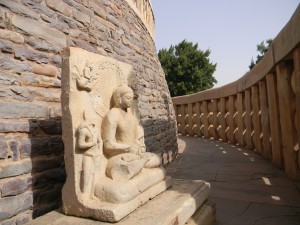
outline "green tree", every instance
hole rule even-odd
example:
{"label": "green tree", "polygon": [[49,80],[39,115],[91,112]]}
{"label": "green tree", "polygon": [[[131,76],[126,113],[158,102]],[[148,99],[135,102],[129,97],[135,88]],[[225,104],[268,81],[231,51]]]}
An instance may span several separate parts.
{"label": "green tree", "polygon": [[261,43],[256,46],[259,53],[257,56],[255,63],[252,57],[251,61],[251,64],[249,66],[250,70],[263,58],[265,54],[268,50],[273,40],[273,39],[269,38],[271,39],[267,39],[266,41],[262,41]]}
{"label": "green tree", "polygon": [[201,91],[205,90],[212,87],[217,82],[213,75],[213,74],[216,69],[216,64],[212,64],[208,58],[210,54],[210,50],[202,51],[198,49],[198,44],[194,44],[185,40],[174,46],[171,45],[169,49],[164,49],[159,50],[158,56],[166,76],[166,79],[169,87],[170,93],[172,97],[177,96],[195,93]]}

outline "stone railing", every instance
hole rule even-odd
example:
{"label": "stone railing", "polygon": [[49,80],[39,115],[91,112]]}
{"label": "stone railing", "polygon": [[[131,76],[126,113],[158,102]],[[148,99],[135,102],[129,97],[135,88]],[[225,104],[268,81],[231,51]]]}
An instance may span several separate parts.
{"label": "stone railing", "polygon": [[135,12],[140,18],[148,30],[150,34],[154,41],[155,20],[154,15],[152,7],[151,2],[150,0],[127,0],[128,4],[132,7]]}
{"label": "stone railing", "polygon": [[259,154],[270,160],[279,167],[285,168],[286,174],[291,178],[300,179],[300,152],[299,148],[300,136],[300,47],[300,5],[288,23],[273,41],[269,50],[259,64],[256,65],[253,69],[238,80],[222,87],[208,90],[190,95],[177,97],[173,98],[173,102],[176,113],[178,124],[178,132],[182,135],[195,136],[209,138],[243,146],[249,149],[254,149]]}

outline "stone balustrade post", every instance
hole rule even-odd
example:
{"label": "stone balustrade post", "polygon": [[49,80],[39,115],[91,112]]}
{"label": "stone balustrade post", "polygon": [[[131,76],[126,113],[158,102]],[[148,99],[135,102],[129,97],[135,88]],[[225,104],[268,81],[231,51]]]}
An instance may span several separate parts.
{"label": "stone balustrade post", "polygon": [[280,121],[282,137],[283,149],[283,153],[285,164],[285,170],[289,178],[300,179],[299,166],[297,161],[298,157],[298,152],[294,151],[297,143],[296,132],[294,124],[294,109],[295,107],[293,103],[293,95],[291,85],[291,81],[292,67],[291,63],[287,62],[282,62],[276,66],[277,80],[277,86],[279,101]]}
{"label": "stone balustrade post", "polygon": [[201,122],[200,115],[201,117],[200,106],[200,102],[196,102],[196,131],[197,131],[196,133],[198,137],[201,137],[202,136],[200,128],[201,126]]}
{"label": "stone balustrade post", "polygon": [[235,142],[234,132],[235,128],[234,119],[235,110],[234,101],[234,96],[230,95],[232,96],[229,96],[229,115],[228,113],[229,118],[228,123],[229,121],[228,127],[229,127],[228,131],[229,143],[234,144]]}
{"label": "stone balustrade post", "polygon": [[188,119],[188,123],[189,127],[188,132],[189,136],[194,136],[193,129],[193,106],[190,102],[188,105],[188,117],[189,115]]}
{"label": "stone balustrade post", "polygon": [[237,94],[237,98],[238,116],[238,143],[240,146],[244,146],[244,119],[243,121],[244,110],[243,93],[239,93]]}
{"label": "stone balustrade post", "polygon": [[246,147],[249,149],[253,149],[253,145],[252,132],[253,128],[252,123],[252,118],[251,120],[252,115],[251,100],[251,92],[248,88],[245,92],[245,106],[246,112],[245,116],[246,134]]}
{"label": "stone balustrade post", "polygon": [[251,95],[252,93],[251,100],[253,109],[252,122],[253,122],[254,134],[253,138],[255,149],[259,152],[257,153],[262,154],[261,132],[260,111],[259,100],[259,96],[258,87],[255,85],[251,87]]}
{"label": "stone balustrade post", "polygon": [[272,159],[272,152],[270,140],[270,130],[269,115],[269,111],[267,93],[266,82],[267,81],[263,80],[259,82],[259,90],[261,113],[261,123],[262,131],[263,137],[262,135],[263,141],[263,150],[262,154],[265,158],[270,159]]}
{"label": "stone balustrade post", "polygon": [[205,138],[209,138],[209,134],[208,129],[209,125],[208,124],[208,105],[207,101],[203,101],[202,104],[202,110],[204,122],[204,136]]}
{"label": "stone balustrade post", "polygon": [[[299,47],[294,50],[293,58],[294,62],[294,85],[292,85],[294,91],[295,97],[295,101],[296,109],[294,121],[296,130],[297,130],[298,145],[298,149],[300,148],[300,105],[300,47]],[[298,163],[299,169],[300,167],[300,150],[298,150]]]}
{"label": "stone balustrade post", "polygon": [[181,105],[180,107],[181,117],[181,121],[180,125],[181,123],[180,129],[181,127],[180,132],[182,135],[186,135],[185,128],[186,125],[185,120],[186,113],[185,112],[185,105]]}
{"label": "stone balustrade post", "polygon": [[215,140],[218,140],[219,138],[217,130],[218,126],[218,117],[217,119],[218,113],[217,101],[215,98],[212,103],[213,120],[213,136]]}
{"label": "stone balustrade post", "polygon": [[283,156],[282,149],[281,132],[280,128],[279,111],[279,105],[278,101],[277,88],[276,77],[273,73],[269,73],[266,77],[267,91],[269,110],[270,128],[271,134],[272,156],[272,160],[275,165],[279,167],[283,167]]}
{"label": "stone balustrade post", "polygon": [[226,100],[225,98],[221,98],[220,101],[220,117],[221,133],[221,137],[224,142],[227,142],[227,139],[226,132],[225,132],[227,128],[225,117],[226,111]]}

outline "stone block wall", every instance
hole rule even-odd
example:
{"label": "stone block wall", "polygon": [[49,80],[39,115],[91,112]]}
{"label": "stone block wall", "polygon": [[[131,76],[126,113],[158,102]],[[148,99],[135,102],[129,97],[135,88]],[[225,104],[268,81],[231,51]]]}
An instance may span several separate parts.
{"label": "stone block wall", "polygon": [[65,180],[65,175],[63,155],[64,151],[62,139],[60,94],[61,82],[61,52],[64,47],[75,46],[103,55],[112,57],[120,61],[133,65],[137,77],[133,85],[145,133],[145,140],[148,151],[162,153],[165,165],[173,159],[177,152],[176,125],[172,104],[165,78],[156,53],[155,44],[145,25],[130,6],[126,0],[0,0],[0,7],[0,223],[4,225],[16,224],[21,225],[60,206],[61,190]]}

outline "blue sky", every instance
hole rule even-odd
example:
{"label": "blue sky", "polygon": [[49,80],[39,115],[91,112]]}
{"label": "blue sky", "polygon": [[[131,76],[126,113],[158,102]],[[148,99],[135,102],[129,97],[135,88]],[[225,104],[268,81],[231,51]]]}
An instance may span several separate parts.
{"label": "blue sky", "polygon": [[157,50],[175,45],[185,39],[194,43],[198,43],[199,49],[204,50],[210,49],[211,53],[210,58],[213,63],[217,63],[217,69],[214,75],[219,82],[214,86],[220,86],[235,81],[246,73],[252,57],[256,60],[256,45],[262,41],[276,36],[289,20],[300,2],[299,0],[214,0],[151,0],[154,11],[156,23],[155,36],[156,46]]}

